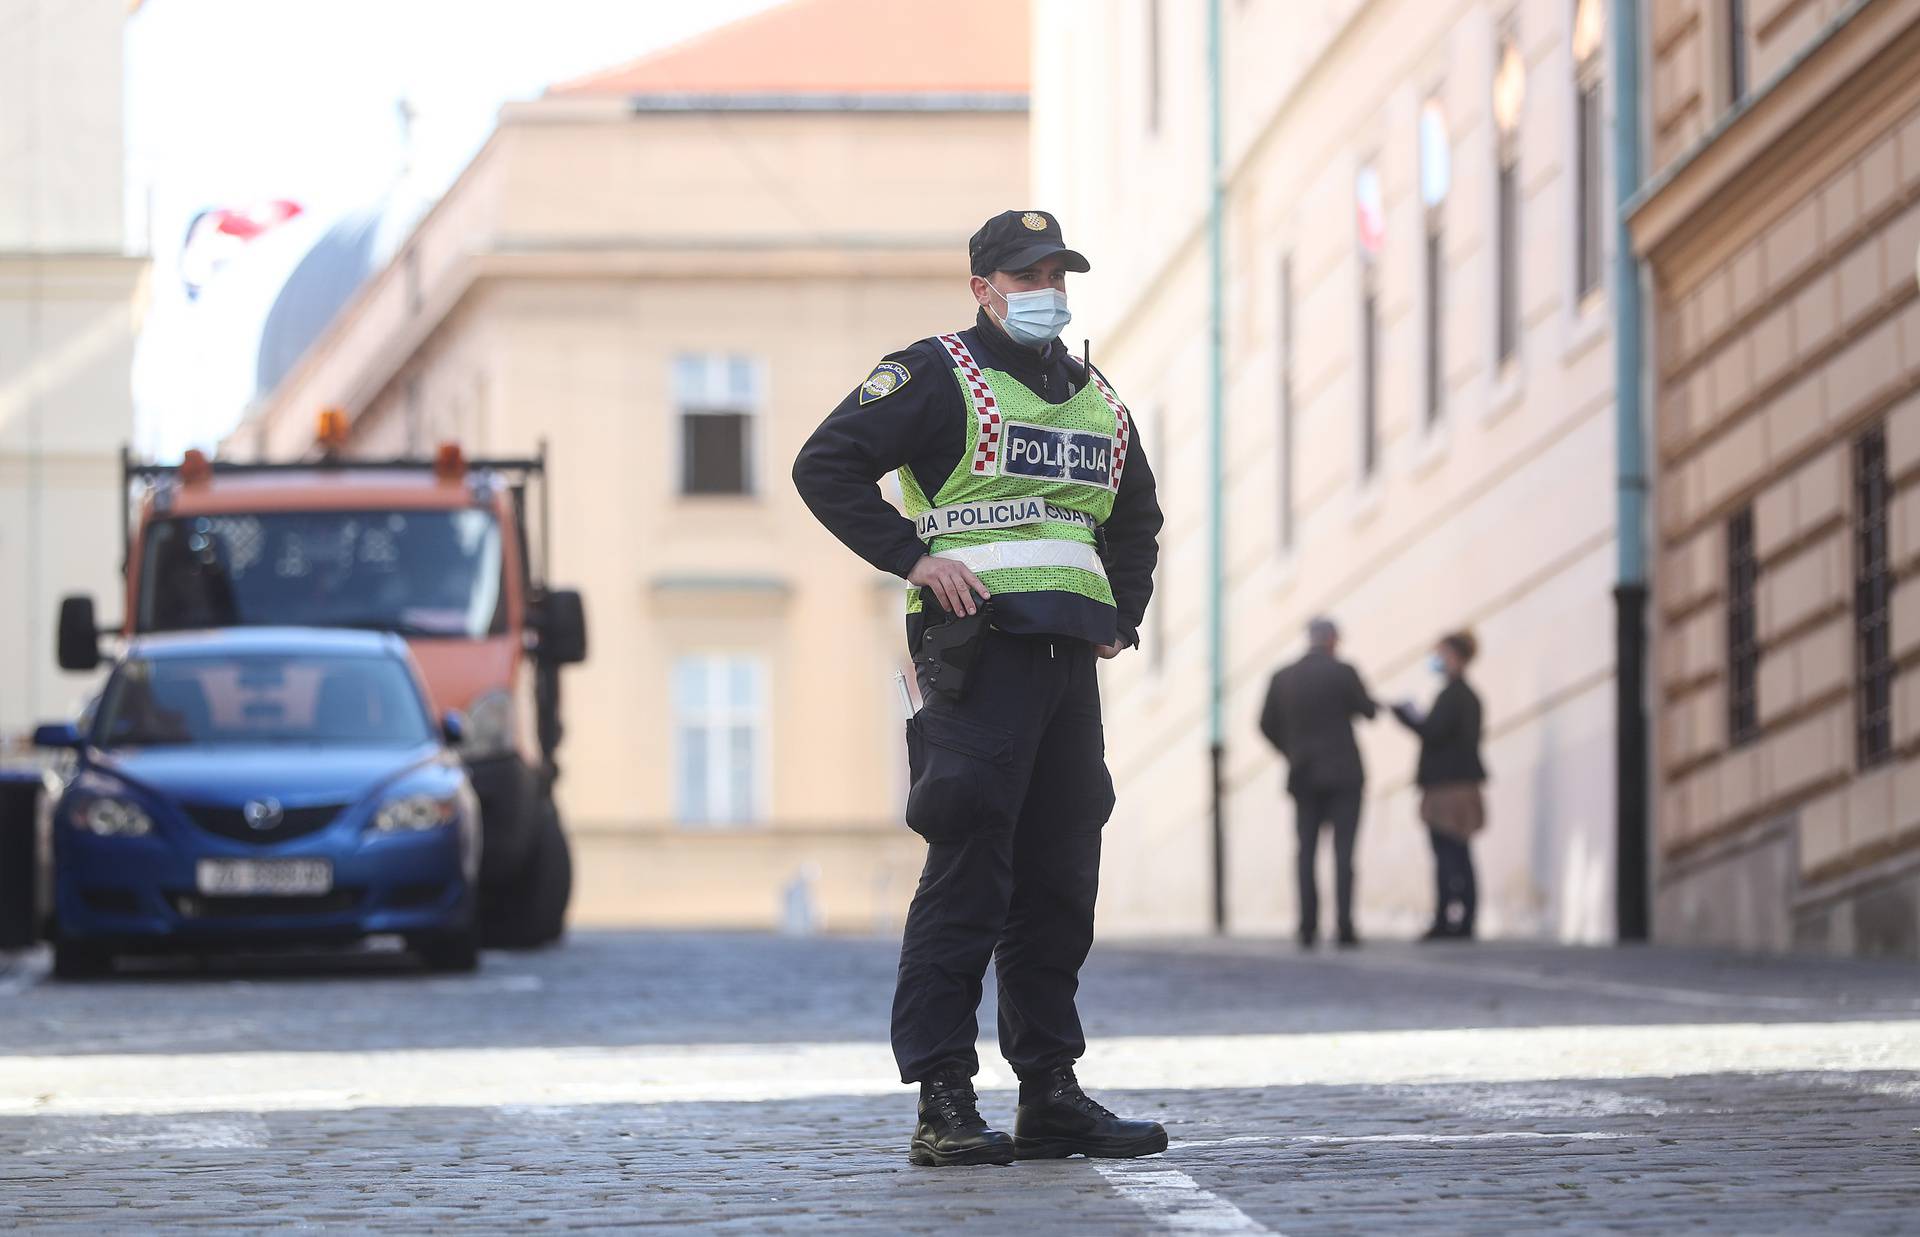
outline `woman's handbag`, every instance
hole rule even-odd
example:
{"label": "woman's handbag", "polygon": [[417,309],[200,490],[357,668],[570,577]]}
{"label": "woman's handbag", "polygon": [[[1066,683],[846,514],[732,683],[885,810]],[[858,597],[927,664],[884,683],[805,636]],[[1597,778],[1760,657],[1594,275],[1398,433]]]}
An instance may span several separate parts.
{"label": "woman's handbag", "polygon": [[1486,815],[1481,785],[1471,781],[1432,785],[1422,789],[1419,814],[1422,821],[1440,832],[1462,841],[1470,839],[1484,827]]}

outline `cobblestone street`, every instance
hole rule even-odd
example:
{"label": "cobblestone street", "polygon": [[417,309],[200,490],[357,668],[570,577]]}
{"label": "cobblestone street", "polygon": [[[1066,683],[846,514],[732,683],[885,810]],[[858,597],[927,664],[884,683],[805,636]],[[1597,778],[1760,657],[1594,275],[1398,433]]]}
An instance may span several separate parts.
{"label": "cobblestone street", "polygon": [[[191,1225],[397,1231],[662,1228],[741,1232],[1369,1232],[1405,1222],[1456,1232],[1570,1227],[1744,1232],[1912,1232],[1920,1200],[1920,974],[1906,965],[1504,945],[1437,950],[1384,942],[1355,953],[1305,955],[1271,941],[1098,946],[1082,991],[1093,1046],[1081,1076],[1112,1107],[1166,1121],[1173,1145],[1152,1160],[927,1170],[905,1164],[913,1092],[896,1084],[884,1040],[894,949],[889,941],[592,933],[548,954],[493,954],[474,978],[422,977],[391,956],[167,966],[92,984],[53,984],[34,955],[0,975],[0,1225],[51,1231],[145,1231]],[[1003,1065],[980,1078],[988,1118],[1010,1123],[1014,1097]]]}

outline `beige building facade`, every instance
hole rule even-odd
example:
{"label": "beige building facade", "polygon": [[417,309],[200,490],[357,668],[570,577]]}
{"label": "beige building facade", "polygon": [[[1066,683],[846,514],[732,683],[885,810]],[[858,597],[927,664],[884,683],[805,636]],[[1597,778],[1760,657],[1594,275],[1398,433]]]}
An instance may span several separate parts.
{"label": "beige building facade", "polygon": [[[576,849],[575,922],[878,929],[898,923],[917,877],[924,847],[900,822],[905,764],[895,672],[904,668],[903,582],[868,568],[815,524],[787,477],[803,439],[885,353],[970,320],[965,240],[983,218],[1027,197],[1025,60],[961,40],[909,88],[867,79],[835,22],[888,19],[868,2],[793,5],[822,49],[799,84],[778,77],[796,37],[783,10],[503,112],[493,138],[406,244],[223,449],[228,456],[297,459],[313,454],[316,411],[336,405],[352,415],[351,455],[420,454],[451,438],[476,455],[522,455],[546,443],[552,475],[552,581],[584,591],[592,636],[591,660],[567,674],[561,807]],[[1023,26],[1023,3],[1001,15]]]}
{"label": "beige building facade", "polygon": [[[1293,815],[1279,762],[1255,727],[1269,673],[1302,652],[1307,619],[1330,614],[1378,700],[1431,699],[1439,684],[1423,667],[1440,634],[1470,626],[1483,646],[1471,676],[1485,700],[1491,825],[1476,843],[1483,934],[1593,941],[1613,936],[1615,493],[1611,262],[1613,219],[1605,6],[1588,0],[1224,3],[1224,645],[1225,914],[1231,931],[1288,932],[1295,924]],[[1126,0],[1092,23],[1071,0],[1042,0],[1034,46],[1073,46],[1076,54],[1035,60],[1035,200],[1056,212],[1095,270],[1075,279],[1073,328],[1135,411],[1168,511],[1161,576],[1144,648],[1107,670],[1107,726],[1120,803],[1108,835],[1100,915],[1110,928],[1199,931],[1211,922],[1209,698],[1208,6]],[[1360,734],[1370,782],[1357,859],[1361,935],[1413,935],[1432,918],[1432,861],[1411,788],[1416,744],[1385,714]]]}
{"label": "beige building facade", "polygon": [[61,673],[54,663],[54,621],[59,598],[69,592],[111,593],[120,562],[119,449],[132,436],[131,354],[147,263],[128,254],[124,227],[121,50],[124,0],[0,0],[0,190],[0,598],[0,747],[30,731],[34,723],[74,716],[89,690],[91,678]]}
{"label": "beige building facade", "polygon": [[1770,0],[1736,4],[1653,0],[1649,32],[1654,181],[1630,222],[1650,269],[1658,483],[1655,599],[1658,936],[1666,940],[1920,957],[1920,308],[1915,269],[1920,230],[1920,6],[1906,1]]}

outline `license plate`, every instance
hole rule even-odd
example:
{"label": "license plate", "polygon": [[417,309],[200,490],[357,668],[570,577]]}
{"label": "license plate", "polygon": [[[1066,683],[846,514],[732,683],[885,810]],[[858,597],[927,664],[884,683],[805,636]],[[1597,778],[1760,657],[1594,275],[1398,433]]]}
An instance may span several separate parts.
{"label": "license plate", "polygon": [[213,859],[199,861],[196,874],[199,893],[210,895],[271,895],[292,896],[325,894],[331,890],[333,874],[330,862],[323,860],[282,860]]}

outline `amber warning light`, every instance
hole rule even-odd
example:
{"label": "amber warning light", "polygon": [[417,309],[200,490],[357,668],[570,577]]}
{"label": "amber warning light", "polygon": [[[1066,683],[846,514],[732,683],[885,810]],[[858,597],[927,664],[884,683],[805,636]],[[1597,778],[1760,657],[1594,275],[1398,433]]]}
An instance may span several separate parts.
{"label": "amber warning light", "polygon": [[322,410],[318,415],[316,431],[316,440],[319,445],[330,450],[345,447],[348,436],[348,420],[344,409],[331,407]]}
{"label": "amber warning light", "polygon": [[206,482],[212,476],[212,466],[207,456],[200,449],[190,449],[185,452],[178,470],[178,476],[183,484],[196,485]]}
{"label": "amber warning light", "polygon": [[440,444],[435,459],[434,470],[437,478],[443,481],[456,481],[465,475],[466,467],[463,454],[458,444],[451,442]]}

